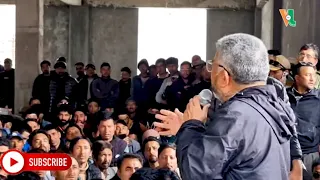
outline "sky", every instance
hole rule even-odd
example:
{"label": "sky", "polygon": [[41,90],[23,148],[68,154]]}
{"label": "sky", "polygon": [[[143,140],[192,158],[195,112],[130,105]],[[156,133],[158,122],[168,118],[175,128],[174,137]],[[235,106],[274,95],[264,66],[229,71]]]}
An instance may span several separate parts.
{"label": "sky", "polygon": [[15,54],[15,5],[0,5],[0,21],[1,25],[0,32],[0,64],[3,65],[3,60],[6,58],[11,58],[13,61],[13,68],[15,64],[14,62]]}
{"label": "sky", "polygon": [[138,40],[138,54],[137,61],[146,58],[149,62],[149,64],[154,64],[157,59],[160,58],[177,57],[180,64],[184,61],[191,61],[192,56],[196,54],[201,56],[202,60],[206,60],[207,14],[206,9],[202,9],[162,8],[139,8]]}

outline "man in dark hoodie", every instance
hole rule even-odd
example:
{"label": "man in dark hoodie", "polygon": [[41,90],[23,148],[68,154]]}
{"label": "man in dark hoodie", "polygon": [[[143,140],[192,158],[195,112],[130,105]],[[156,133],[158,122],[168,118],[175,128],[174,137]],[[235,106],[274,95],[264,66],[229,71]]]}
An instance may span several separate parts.
{"label": "man in dark hoodie", "polygon": [[138,64],[138,68],[140,72],[140,74],[132,78],[131,93],[131,98],[136,102],[138,106],[141,111],[144,111],[148,109],[150,104],[149,104],[151,96],[151,92],[150,90],[152,86],[153,82],[152,79],[155,77],[151,77],[148,70],[149,69],[149,65],[147,60],[146,59],[142,59]]}
{"label": "man in dark hoodie", "polygon": [[42,72],[42,74],[39,74],[34,81],[32,91],[32,97],[35,98],[39,99],[41,103],[44,107],[43,109],[47,112],[49,108],[49,99],[50,95],[49,91],[50,77],[50,68],[51,64],[49,61],[45,60],[40,63],[40,67]]}
{"label": "man in dark hoodie", "polygon": [[92,94],[92,98],[99,100],[101,106],[101,110],[104,111],[113,112],[113,111],[116,106],[116,102],[118,98],[119,94],[119,86],[118,82],[110,77],[111,69],[111,67],[109,63],[103,62],[100,68],[101,76],[101,77],[94,80],[91,85]]}
{"label": "man in dark hoodie", "polygon": [[119,113],[124,110],[125,106],[125,104],[128,98],[130,98],[131,94],[130,95],[131,87],[131,72],[130,68],[126,67],[123,67],[121,70],[121,78],[119,82],[119,97],[117,103],[117,109]]}
{"label": "man in dark hoodie", "polygon": [[312,63],[301,62],[294,67],[294,71],[295,79],[294,86],[287,90],[288,95],[291,106],[296,115],[298,126],[297,124],[298,136],[299,142],[301,143],[301,147],[303,155],[303,161],[305,165],[308,172],[312,175],[312,163],[319,158],[319,146],[320,136],[319,132],[320,122],[320,111],[318,110],[320,107],[320,90],[315,89],[316,79],[316,71]]}
{"label": "man in dark hoodie", "polygon": [[64,99],[68,99],[68,101],[69,105],[74,106],[74,105],[76,101],[75,93],[75,89],[78,83],[75,79],[70,76],[66,71],[66,63],[61,61],[58,61],[54,66],[55,71],[52,71],[50,75],[50,82],[49,89],[50,95],[49,112],[54,114],[58,103],[62,100]]}
{"label": "man in dark hoodie", "polygon": [[83,76],[79,82],[78,87],[80,88],[77,88],[79,94],[78,97],[78,105],[76,106],[81,107],[86,106],[87,102],[91,97],[92,96],[91,87],[93,81],[98,78],[98,76],[95,71],[96,69],[94,65],[92,64],[87,64],[85,68],[86,73],[87,74]]}
{"label": "man in dark hoodie", "polygon": [[240,179],[253,180],[288,179],[290,170],[290,139],[294,131],[294,113],[288,104],[278,98],[275,86],[266,85],[269,71],[269,63],[267,49],[261,40],[251,35],[239,33],[223,37],[216,42],[217,51],[213,61],[207,61],[207,67],[211,74],[213,93],[223,103],[213,115],[208,117],[210,121],[205,127],[204,123],[207,119],[208,104],[201,109],[199,95],[190,101],[184,114],[176,110],[175,113],[167,111],[162,111],[162,115],[155,116],[164,122],[155,124],[156,127],[161,128],[160,135],[177,134],[177,148],[178,164],[181,171],[182,179]]}
{"label": "man in dark hoodie", "polygon": [[10,109],[14,110],[14,101],[15,83],[15,78],[14,73],[15,75],[15,71],[12,67],[12,60],[8,58],[7,57],[4,61],[4,71],[0,73],[0,87],[1,85],[0,92],[0,107],[6,107]]}

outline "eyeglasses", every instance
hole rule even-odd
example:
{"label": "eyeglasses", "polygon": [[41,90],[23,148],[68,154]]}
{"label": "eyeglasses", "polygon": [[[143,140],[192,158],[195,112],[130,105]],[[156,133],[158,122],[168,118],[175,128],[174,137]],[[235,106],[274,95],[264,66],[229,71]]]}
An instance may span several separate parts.
{"label": "eyeglasses", "polygon": [[286,68],[281,64],[277,61],[271,60],[270,58],[269,63],[269,64],[275,66],[276,67],[280,67],[282,71],[283,70],[286,70]]}
{"label": "eyeglasses", "polygon": [[299,53],[299,58],[302,58],[307,57],[307,59],[311,59],[315,58],[315,57],[309,54]]}
{"label": "eyeglasses", "polygon": [[[212,63],[213,65],[212,60],[207,60],[206,63],[206,68],[208,72],[212,72]],[[223,66],[219,64],[217,65],[222,68],[227,72],[229,76],[231,75],[227,69]]]}

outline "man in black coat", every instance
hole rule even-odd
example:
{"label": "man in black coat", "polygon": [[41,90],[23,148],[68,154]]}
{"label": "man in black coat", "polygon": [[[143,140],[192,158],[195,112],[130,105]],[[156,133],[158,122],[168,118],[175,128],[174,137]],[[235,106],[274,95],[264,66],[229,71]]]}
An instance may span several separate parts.
{"label": "man in black coat", "polygon": [[[163,123],[154,123],[156,127],[161,128],[160,135],[176,135],[178,164],[183,180],[194,179],[241,179],[252,180],[289,179],[290,167],[290,140],[295,131],[295,116],[290,106],[278,97],[275,86],[266,84],[269,72],[269,63],[267,49],[261,40],[251,35],[239,33],[226,36],[216,41],[217,51],[213,61],[207,61],[207,67],[211,74],[212,87],[216,98],[222,103],[212,115],[207,118],[209,106],[200,107],[200,99],[198,95],[190,101],[184,114],[176,110],[175,113],[164,111],[155,116]],[[203,123],[208,119],[208,125]]]}

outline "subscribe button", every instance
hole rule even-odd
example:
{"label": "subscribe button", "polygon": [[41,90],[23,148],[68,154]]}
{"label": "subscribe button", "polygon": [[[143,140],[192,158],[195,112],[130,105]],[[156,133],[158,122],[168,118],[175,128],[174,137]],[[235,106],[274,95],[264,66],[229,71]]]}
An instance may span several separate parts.
{"label": "subscribe button", "polygon": [[18,174],[24,171],[60,171],[69,169],[72,163],[71,157],[67,154],[61,153],[22,153],[16,150],[9,150],[3,154],[0,160],[0,163],[2,168],[6,173],[11,174]]}

